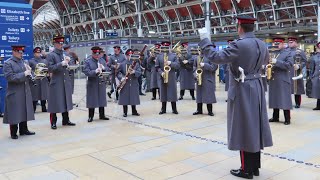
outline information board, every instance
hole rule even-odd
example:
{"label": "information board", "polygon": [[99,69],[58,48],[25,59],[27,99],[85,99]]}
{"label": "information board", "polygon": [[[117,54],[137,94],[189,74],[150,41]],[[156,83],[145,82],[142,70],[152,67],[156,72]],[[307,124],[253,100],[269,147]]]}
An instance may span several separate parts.
{"label": "information board", "polygon": [[[32,23],[33,19],[32,14],[32,7],[30,4],[14,3],[0,2],[0,55],[4,60],[0,62],[3,66],[4,61],[11,57],[12,54],[11,45],[18,44],[22,44],[26,46],[24,55],[23,59],[28,60],[33,57],[33,31],[32,33],[33,28]],[[0,68],[0,86],[3,88],[0,91],[0,112],[3,113],[4,111],[4,106],[5,94],[7,86],[7,83],[4,77],[3,68]]]}

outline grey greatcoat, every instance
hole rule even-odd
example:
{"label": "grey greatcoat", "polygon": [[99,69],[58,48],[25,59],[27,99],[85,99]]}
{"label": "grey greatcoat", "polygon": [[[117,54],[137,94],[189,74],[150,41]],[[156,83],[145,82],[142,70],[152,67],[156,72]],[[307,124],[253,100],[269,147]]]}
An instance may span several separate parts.
{"label": "grey greatcoat", "polygon": [[168,61],[171,61],[170,68],[171,66],[171,70],[169,73],[168,83],[166,84],[165,84],[161,75],[164,69],[164,53],[160,53],[157,57],[156,63],[155,66],[157,70],[158,74],[158,81],[160,85],[160,101],[163,102],[176,102],[177,100],[177,86],[176,79],[175,70],[178,70],[180,67],[180,65],[178,61],[177,60],[176,55],[172,53],[168,53]]}
{"label": "grey greatcoat", "polygon": [[[201,69],[203,70],[202,77],[202,85],[198,85],[198,83],[196,80],[196,103],[201,103],[210,104],[218,102],[216,100],[215,92],[216,88],[216,74],[215,74],[218,67],[218,65],[214,64],[211,62],[206,58],[204,58],[203,61],[204,65]],[[197,69],[198,61],[198,58],[196,57],[193,64],[194,68],[194,73]],[[194,74],[195,76],[196,79],[196,74]]]}
{"label": "grey greatcoat", "polygon": [[155,55],[155,57],[150,56],[147,61],[148,61],[148,63],[151,69],[151,76],[150,85],[150,89],[159,88],[158,75],[157,71],[156,70],[155,65],[157,57],[157,55]]}
{"label": "grey greatcoat", "polygon": [[54,49],[54,51],[48,54],[47,57],[49,72],[53,74],[52,75],[51,80],[49,86],[48,107],[48,112],[53,113],[61,113],[69,111],[73,109],[72,97],[72,93],[71,80],[66,66],[62,66],[63,56],[63,51],[58,49]]}
{"label": "grey greatcoat", "polygon": [[[303,78],[296,80],[297,88],[295,93],[294,90],[294,82],[292,78],[291,80],[291,94],[300,95],[305,94],[304,82]],[[296,52],[298,49],[301,53],[300,57],[301,59],[301,63],[299,71],[302,73],[303,73],[303,69],[306,65],[307,59],[306,55],[303,50],[296,48],[291,48],[293,59],[293,65],[294,63],[296,56]],[[291,71],[290,69],[291,74],[291,78],[294,77],[294,68],[292,65]]]}
{"label": "grey greatcoat", "polygon": [[[193,67],[194,59],[190,53],[189,51],[185,56],[181,56],[181,57],[177,59],[179,59],[180,67],[180,77],[179,75],[180,81],[180,90],[194,90],[195,88],[195,82],[193,74]],[[188,62],[187,64],[183,64],[182,60],[188,60]],[[189,69],[186,68],[188,67]]]}
{"label": "grey greatcoat", "polygon": [[[136,63],[134,68],[135,72],[134,74],[129,75],[125,85],[124,86],[119,93],[119,99],[118,104],[121,105],[138,105],[140,104],[139,91],[139,85],[138,78],[141,74],[141,70],[139,62],[137,63]],[[133,62],[132,60],[126,60],[120,64],[117,75],[118,78],[121,79],[125,77],[127,73],[127,70],[129,67]]]}
{"label": "grey greatcoat", "polygon": [[86,91],[87,89],[86,100],[86,107],[89,108],[94,108],[103,107],[107,106],[106,91],[106,78],[104,77],[99,77],[99,75],[95,72],[98,67],[98,62],[104,66],[106,68],[107,68],[106,63],[101,57],[99,60],[93,59],[92,57],[88,59],[87,59],[84,64],[83,73],[87,76]]}
{"label": "grey greatcoat", "polygon": [[[258,152],[265,147],[273,146],[271,132],[268,120],[266,103],[262,80],[260,74],[260,70],[263,64],[267,62],[269,57],[268,50],[264,42],[256,38],[254,34],[251,31],[250,33],[246,33],[237,41],[230,42],[230,46],[220,51],[217,51],[213,48],[211,43],[207,38],[201,41],[199,45],[203,50],[204,56],[208,58],[211,62],[221,64],[229,64],[230,68],[230,79],[228,94],[227,120],[228,136],[228,148],[231,150],[240,150],[250,152]],[[234,78],[239,78],[240,74],[238,67],[243,67],[246,77],[244,82],[239,82]]]}
{"label": "grey greatcoat", "polygon": [[[74,92],[74,86],[75,74],[75,70],[69,70],[69,74],[71,82],[72,91],[72,95]],[[65,55],[70,57],[69,65],[76,65],[76,59],[71,54],[67,53],[65,53]]]}
{"label": "grey greatcoat", "polygon": [[5,109],[4,114],[3,123],[13,125],[18,124],[25,121],[34,120],[34,112],[32,102],[31,90],[30,90],[28,77],[25,76],[24,71],[26,71],[25,64],[24,66],[24,61],[15,57],[11,57],[4,63],[3,72],[8,84],[6,93],[5,102]]}
{"label": "grey greatcoat", "polygon": [[276,64],[273,65],[272,72],[272,77],[269,81],[269,108],[282,109],[287,110],[292,109],[291,90],[291,79],[290,70],[292,69],[293,63],[293,52],[288,49],[282,49],[277,56],[277,60]]}
{"label": "grey greatcoat", "polygon": [[[45,77],[42,79],[35,80],[36,86],[33,86],[33,84],[30,80],[30,85],[32,96],[33,101],[43,100],[47,100],[48,98],[49,84],[48,79],[49,78]],[[29,63],[30,68],[31,66],[33,73],[35,70],[35,68],[38,63],[42,63],[46,64],[46,67],[48,67],[48,63],[46,59],[38,58],[33,58],[28,61]]]}
{"label": "grey greatcoat", "polygon": [[125,55],[121,53],[117,55],[115,54],[111,56],[110,57],[108,62],[107,65],[111,70],[111,76],[110,74],[111,80],[111,81],[112,86],[115,82],[116,84],[115,78],[118,70],[116,70],[116,69],[118,65],[116,64],[119,64],[125,61],[126,59]]}
{"label": "grey greatcoat", "polygon": [[314,55],[310,58],[310,66],[311,72],[310,77],[311,75],[312,86],[311,97],[313,98],[320,99],[320,53],[318,53]]}

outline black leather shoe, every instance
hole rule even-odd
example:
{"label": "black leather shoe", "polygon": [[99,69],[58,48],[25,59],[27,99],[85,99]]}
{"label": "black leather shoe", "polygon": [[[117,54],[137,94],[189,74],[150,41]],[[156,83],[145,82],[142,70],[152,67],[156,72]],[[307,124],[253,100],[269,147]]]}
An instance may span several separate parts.
{"label": "black leather shoe", "polygon": [[225,102],[228,102],[228,100],[225,100]]}
{"label": "black leather shoe", "polygon": [[131,114],[135,116],[139,116],[141,115],[137,112],[133,112],[135,113],[133,113]]}
{"label": "black leather shoe", "polygon": [[[317,108],[313,108],[313,110],[320,110],[320,107],[315,107]],[[1,115],[0,117],[2,117]]]}
{"label": "black leather shoe", "polygon": [[56,130],[54,129],[58,129],[57,128],[56,124],[51,124],[51,129]]}
{"label": "black leather shoe", "polygon": [[279,119],[276,119],[273,118],[269,119],[269,122],[279,122]]}
{"label": "black leather shoe", "polygon": [[300,105],[295,105],[295,108],[300,108]]}
{"label": "black leather shoe", "polygon": [[202,114],[204,113],[202,112],[197,111],[193,113],[193,115],[197,115]]}
{"label": "black leather shoe", "polygon": [[141,96],[147,96],[143,93],[138,94]]}
{"label": "black leather shoe", "polygon": [[123,117],[127,117],[127,114],[123,114]]}
{"label": "black leather shoe", "polygon": [[247,179],[253,179],[253,174],[251,173],[247,173],[240,169],[236,169],[238,170],[231,170],[230,173],[235,176],[238,177],[239,177]]}
{"label": "black leather shoe", "polygon": [[3,117],[3,113],[0,113],[0,117]]}
{"label": "black leather shoe", "polygon": [[16,135],[11,135],[11,139],[18,139],[18,135],[14,134]]}
{"label": "black leather shoe", "polygon": [[88,122],[92,122],[93,121],[93,117],[89,117],[88,120]]}
{"label": "black leather shoe", "polygon": [[210,112],[212,113],[208,113],[209,116],[214,116],[214,113]]}
{"label": "black leather shoe", "polygon": [[104,116],[100,116],[99,119],[102,120],[109,120],[109,118]]}
{"label": "black leather shoe", "polygon": [[175,110],[171,112],[174,114],[178,114],[178,112],[179,111]]}
{"label": "black leather shoe", "polygon": [[68,123],[64,123],[61,125],[68,126],[75,126],[76,124],[71,122],[71,121],[66,122]]}
{"label": "black leather shoe", "polygon": [[166,113],[167,112],[162,110],[158,113],[161,115]]}
{"label": "black leather shoe", "polygon": [[284,125],[290,125],[290,121],[286,121],[285,120]]}
{"label": "black leather shoe", "polygon": [[22,136],[23,135],[35,135],[35,132],[33,132],[28,130],[24,132],[22,132],[18,133]]}
{"label": "black leather shoe", "polygon": [[253,175],[255,176],[259,176],[260,175],[259,170],[260,169],[257,169],[253,171]]}
{"label": "black leather shoe", "polygon": [[111,93],[109,91],[107,94],[110,99],[111,99]]}
{"label": "black leather shoe", "polygon": [[192,100],[195,100],[195,97],[192,97]]}
{"label": "black leather shoe", "polygon": [[155,96],[154,98],[153,96],[151,100],[156,100]]}
{"label": "black leather shoe", "polygon": [[180,95],[179,100],[183,100],[183,96],[182,98]]}

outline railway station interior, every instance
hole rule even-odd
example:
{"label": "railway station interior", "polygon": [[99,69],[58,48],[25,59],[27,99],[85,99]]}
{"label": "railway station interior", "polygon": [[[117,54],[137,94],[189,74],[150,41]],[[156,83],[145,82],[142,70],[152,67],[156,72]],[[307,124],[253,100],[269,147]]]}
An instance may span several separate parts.
{"label": "railway station interior", "polygon": [[[215,92],[216,102],[212,104],[212,116],[207,110],[207,106],[203,103],[203,114],[193,114],[199,111],[197,104],[197,89],[193,90],[194,95],[187,89],[181,95],[182,83],[182,72],[173,68],[176,82],[177,112],[173,114],[168,100],[166,114],[161,114],[163,107],[157,90],[154,98],[147,75],[147,67],[142,73],[139,85],[140,89],[136,89],[140,103],[136,108],[139,114],[132,116],[130,105],[126,114],[115,92],[111,92],[113,85],[110,73],[104,76],[106,87],[104,91],[106,98],[105,115],[109,120],[99,120],[100,112],[96,107],[92,123],[88,119],[88,102],[87,91],[89,84],[84,68],[88,59],[93,58],[95,51],[91,48],[98,45],[104,53],[106,64],[111,60],[117,47],[125,56],[129,50],[143,52],[144,61],[153,54],[157,44],[169,43],[169,47],[174,50],[177,46],[188,42],[188,48],[199,50],[200,35],[199,30],[205,28],[215,51],[222,51],[238,41],[245,41],[238,36],[239,21],[236,16],[249,16],[256,19],[254,23],[254,35],[266,45],[271,59],[277,59],[276,53],[279,43],[275,39],[283,39],[283,43],[287,49],[292,39],[296,42],[300,53],[304,53],[306,58],[305,66],[299,64],[304,91],[300,97],[290,93],[292,105],[289,111],[290,122],[286,126],[284,113],[280,107],[279,122],[269,122],[274,116],[273,108],[269,107],[270,84],[268,79],[265,90],[266,107],[273,144],[261,150],[261,171],[248,179],[293,180],[320,180],[320,110],[320,101],[310,95],[308,84],[320,92],[320,84],[314,86],[310,69],[308,65],[320,50],[320,28],[319,23],[320,1],[316,0],[0,0],[0,86],[0,122],[6,118],[5,107],[14,104],[10,113],[19,113],[14,109],[26,101],[24,97],[13,102],[8,102],[9,90],[5,72],[5,63],[13,54],[12,44],[21,44],[25,46],[23,60],[30,60],[34,55],[34,48],[40,47],[42,56],[48,58],[55,49],[55,35],[62,35],[64,44],[77,58],[77,68],[72,70],[74,78],[72,100],[72,108],[69,112],[69,119],[77,126],[63,126],[61,113],[57,113],[56,129],[52,128],[50,106],[47,101],[48,112],[43,112],[42,102],[36,101],[34,120],[28,122],[28,128],[37,134],[30,136],[20,136],[13,138],[8,124],[0,124],[0,180],[133,180],[137,179],[154,180],[170,179],[175,180],[231,180],[244,179],[229,173],[231,169],[244,169],[243,156],[239,150],[229,150],[228,127],[232,126],[228,121],[232,93],[227,91],[226,70],[223,65],[218,65],[212,76],[216,86],[207,92]],[[259,130],[251,128],[233,127],[244,133]],[[233,121],[240,121],[243,116],[235,114]],[[280,86],[275,88],[273,94],[281,94]],[[193,63],[191,68],[198,68],[199,64]],[[239,54],[239,61],[243,59],[244,54]],[[261,77],[267,73],[262,71]],[[196,81],[192,86],[198,86]]]}

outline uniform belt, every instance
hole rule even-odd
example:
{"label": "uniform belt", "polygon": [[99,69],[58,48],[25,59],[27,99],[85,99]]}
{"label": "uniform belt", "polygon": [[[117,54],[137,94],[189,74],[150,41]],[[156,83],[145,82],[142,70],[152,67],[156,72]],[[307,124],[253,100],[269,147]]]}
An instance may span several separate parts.
{"label": "uniform belt", "polygon": [[[245,75],[244,81],[252,80],[261,78],[261,74],[257,73],[255,74],[249,74]],[[241,78],[235,78],[236,81],[241,82]]]}
{"label": "uniform belt", "polygon": [[257,74],[259,73],[255,74],[250,74],[246,75],[245,80],[250,80],[257,79],[261,78],[261,74]]}

